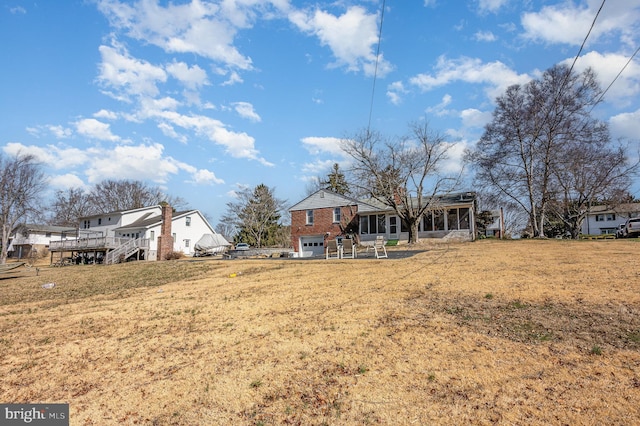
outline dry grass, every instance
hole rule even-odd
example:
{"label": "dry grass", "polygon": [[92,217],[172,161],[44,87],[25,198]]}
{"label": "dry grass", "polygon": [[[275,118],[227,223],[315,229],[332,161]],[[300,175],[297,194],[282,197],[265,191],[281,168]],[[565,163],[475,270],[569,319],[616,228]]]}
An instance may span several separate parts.
{"label": "dry grass", "polygon": [[[640,420],[640,242],[629,240],[577,242],[553,241],[487,241],[454,245],[424,245],[424,252],[407,259],[320,261],[297,260],[181,261],[40,269],[40,274],[24,273],[0,281],[0,402],[70,402],[71,425],[148,424],[210,425],[487,424],[637,424]],[[55,281],[56,287],[46,291],[41,284]]]}

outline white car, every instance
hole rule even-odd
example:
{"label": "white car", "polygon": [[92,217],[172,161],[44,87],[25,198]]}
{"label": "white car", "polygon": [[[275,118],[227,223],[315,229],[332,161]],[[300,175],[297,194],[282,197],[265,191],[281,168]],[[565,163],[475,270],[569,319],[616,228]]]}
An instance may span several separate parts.
{"label": "white car", "polygon": [[640,236],[640,217],[635,217],[637,218],[632,218],[627,220],[624,226],[624,230],[623,231],[624,237],[636,237]]}
{"label": "white car", "polygon": [[240,251],[246,251],[250,249],[250,246],[246,243],[239,243],[235,245],[235,250]]}

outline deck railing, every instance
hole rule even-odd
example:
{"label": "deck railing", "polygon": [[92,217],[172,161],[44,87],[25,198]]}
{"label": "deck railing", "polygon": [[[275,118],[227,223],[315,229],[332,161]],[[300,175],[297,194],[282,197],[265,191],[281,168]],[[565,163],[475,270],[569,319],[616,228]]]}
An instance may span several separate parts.
{"label": "deck railing", "polygon": [[[67,251],[99,249],[114,249],[119,246],[125,244],[132,239],[128,238],[109,237],[93,237],[89,238],[82,238],[75,240],[51,241],[49,248],[50,251]],[[141,248],[149,248],[149,239],[141,239]]]}

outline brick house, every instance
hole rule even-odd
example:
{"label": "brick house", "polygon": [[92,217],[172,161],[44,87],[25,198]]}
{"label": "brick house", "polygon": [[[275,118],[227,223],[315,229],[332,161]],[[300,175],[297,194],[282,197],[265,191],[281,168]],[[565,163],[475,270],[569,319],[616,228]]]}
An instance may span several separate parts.
{"label": "brick house", "polygon": [[[408,239],[408,231],[400,219],[392,209],[374,200],[358,200],[338,194],[322,188],[288,209],[291,215],[291,243],[294,250],[301,257],[323,255],[326,241],[338,238],[352,238],[359,242],[373,241],[377,236],[383,236],[385,240],[396,240],[400,241]],[[427,212],[420,223],[418,237],[423,238],[454,238],[458,240],[475,240],[475,224],[476,194],[471,192],[436,197],[435,208]]]}
{"label": "brick house", "polygon": [[289,209],[291,216],[291,239],[293,250],[303,256],[319,255],[324,253],[324,245],[326,240],[346,235],[351,232],[357,231],[359,201],[327,190],[321,189],[296,204]]}

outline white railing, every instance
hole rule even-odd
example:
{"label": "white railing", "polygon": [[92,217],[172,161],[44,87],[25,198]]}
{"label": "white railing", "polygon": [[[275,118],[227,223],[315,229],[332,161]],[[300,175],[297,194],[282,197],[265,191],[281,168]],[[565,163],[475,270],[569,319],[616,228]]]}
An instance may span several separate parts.
{"label": "white railing", "polygon": [[125,259],[134,254],[141,249],[149,249],[150,245],[149,243],[149,239],[126,239],[122,244],[110,251],[106,252],[105,264],[112,264],[120,262],[121,257]]}
{"label": "white railing", "polygon": [[49,247],[49,251],[69,251],[83,249],[113,249],[125,243],[131,238],[101,237],[92,237],[88,238],[80,238],[76,240],[51,241]]}

